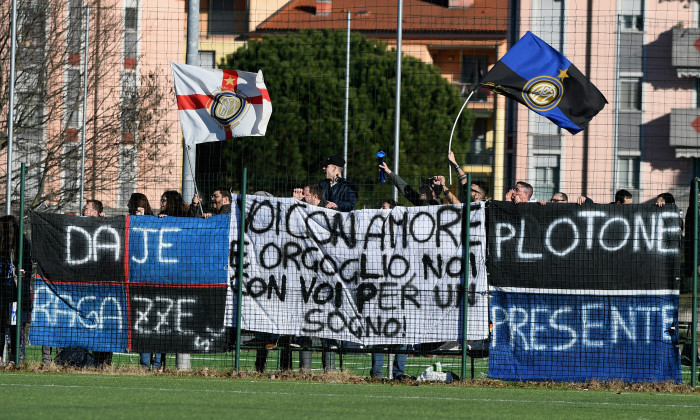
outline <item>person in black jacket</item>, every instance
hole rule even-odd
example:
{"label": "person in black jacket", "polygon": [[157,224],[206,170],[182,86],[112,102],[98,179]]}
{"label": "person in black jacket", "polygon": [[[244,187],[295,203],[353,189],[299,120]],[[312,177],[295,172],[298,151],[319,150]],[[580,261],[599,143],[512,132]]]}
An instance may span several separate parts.
{"label": "person in black jacket", "polygon": [[348,180],[341,177],[342,173],[342,169],[346,162],[340,155],[334,155],[327,158],[323,165],[323,171],[326,179],[319,181],[322,191],[321,199],[327,201],[326,208],[333,209],[343,212],[348,212],[353,210],[358,199],[357,189],[353,183]]}
{"label": "person in black jacket", "polygon": [[231,212],[232,195],[229,189],[224,187],[217,187],[211,195],[210,210],[209,212],[203,213],[200,207],[200,200],[197,194],[194,195],[189,210],[189,215],[192,217],[202,217],[206,219],[210,218],[211,216],[223,214],[230,214]]}
{"label": "person in black jacket", "polygon": [[379,166],[379,168],[385,172],[387,176],[398,190],[413,204],[417,206],[430,205],[439,205],[443,204],[442,200],[437,196],[442,191],[442,187],[434,183],[432,178],[424,179],[418,192],[398,175],[390,170],[388,166],[384,161]]}

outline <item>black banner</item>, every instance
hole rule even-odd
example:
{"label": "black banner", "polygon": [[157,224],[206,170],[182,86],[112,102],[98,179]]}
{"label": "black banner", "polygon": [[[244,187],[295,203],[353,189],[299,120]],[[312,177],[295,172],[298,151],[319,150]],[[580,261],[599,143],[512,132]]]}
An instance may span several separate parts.
{"label": "black banner", "polygon": [[491,202],[487,214],[488,256],[487,263],[490,284],[499,287],[550,289],[616,290],[672,290],[678,287],[682,221],[676,206],[668,204],[661,208],[651,205],[585,205],[548,203],[544,206],[534,203]]}
{"label": "black banner", "polygon": [[32,254],[38,265],[39,272],[45,279],[52,280],[84,282],[106,281],[113,282],[125,282],[124,260],[125,244],[125,217],[98,218],[31,212],[32,234]]}
{"label": "black banner", "polygon": [[220,352],[225,351],[227,336],[224,321],[226,298],[226,285],[203,287],[139,285],[129,285],[131,336],[131,347],[134,352],[176,352],[189,353]]}

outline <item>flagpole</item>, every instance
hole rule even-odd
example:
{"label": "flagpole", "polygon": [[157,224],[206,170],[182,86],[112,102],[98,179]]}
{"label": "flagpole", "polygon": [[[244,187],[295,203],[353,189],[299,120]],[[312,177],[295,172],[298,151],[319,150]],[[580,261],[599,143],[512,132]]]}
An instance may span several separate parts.
{"label": "flagpole", "polygon": [[[476,89],[475,89],[470,92],[470,93],[465,101],[458,114],[453,124],[448,146],[448,152],[453,149],[452,148],[451,143],[452,145],[452,140],[456,125],[462,113]],[[448,169],[449,177],[449,183],[451,186],[452,182],[452,171]]]}
{"label": "flagpole", "polygon": [[[200,0],[189,0],[187,10],[187,34],[186,57],[186,64],[197,66],[199,65],[199,18]],[[196,189],[194,179],[196,164],[191,163],[189,153],[189,148],[183,137],[183,156],[182,195],[185,199],[189,199],[193,196]],[[176,353],[176,368],[179,370],[191,370],[190,353]],[[200,210],[204,204],[200,199]],[[196,144],[195,146],[195,160],[196,158]]]}
{"label": "flagpole", "polygon": [[[186,57],[186,64],[195,66],[199,66],[199,54],[198,50],[199,38],[199,14],[200,0],[188,0],[187,17],[187,34]],[[189,153],[190,149],[186,141],[183,138],[183,161],[182,184],[182,195],[185,200],[191,199],[196,191],[195,182],[196,158],[196,144],[194,147],[195,160],[194,164],[190,159]],[[189,359],[187,363],[189,366]]]}
{"label": "flagpole", "polygon": [[[194,171],[189,152],[192,148],[190,146],[186,144],[185,147],[186,153],[184,154],[185,156],[190,169],[190,173],[194,173]],[[204,216],[203,215],[203,204],[202,197],[199,197],[199,205],[200,215]],[[195,180],[193,180],[194,194],[199,195],[198,189]]]}

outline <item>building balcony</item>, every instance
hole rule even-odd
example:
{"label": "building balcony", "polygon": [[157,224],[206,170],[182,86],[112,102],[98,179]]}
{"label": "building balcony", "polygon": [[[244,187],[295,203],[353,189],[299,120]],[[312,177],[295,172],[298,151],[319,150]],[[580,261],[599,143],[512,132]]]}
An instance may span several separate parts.
{"label": "building balcony", "polygon": [[700,158],[700,108],[685,108],[683,109],[672,109],[670,120],[670,133],[669,142],[670,146],[675,148],[675,156],[678,158]]}
{"label": "building balcony", "polygon": [[700,77],[700,28],[688,28],[674,27],[672,33],[672,65],[676,68],[678,77]]}

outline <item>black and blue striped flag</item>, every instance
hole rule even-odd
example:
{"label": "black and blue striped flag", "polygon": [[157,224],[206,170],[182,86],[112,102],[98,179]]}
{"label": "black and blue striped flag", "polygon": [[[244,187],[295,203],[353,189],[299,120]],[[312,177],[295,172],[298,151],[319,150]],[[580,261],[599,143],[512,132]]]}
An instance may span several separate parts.
{"label": "black and blue striped flag", "polygon": [[494,66],[484,77],[481,82],[482,86],[519,102],[573,134],[577,133],[584,129],[588,123],[605,105],[607,101],[600,91],[563,55],[535,35],[528,31]]}

